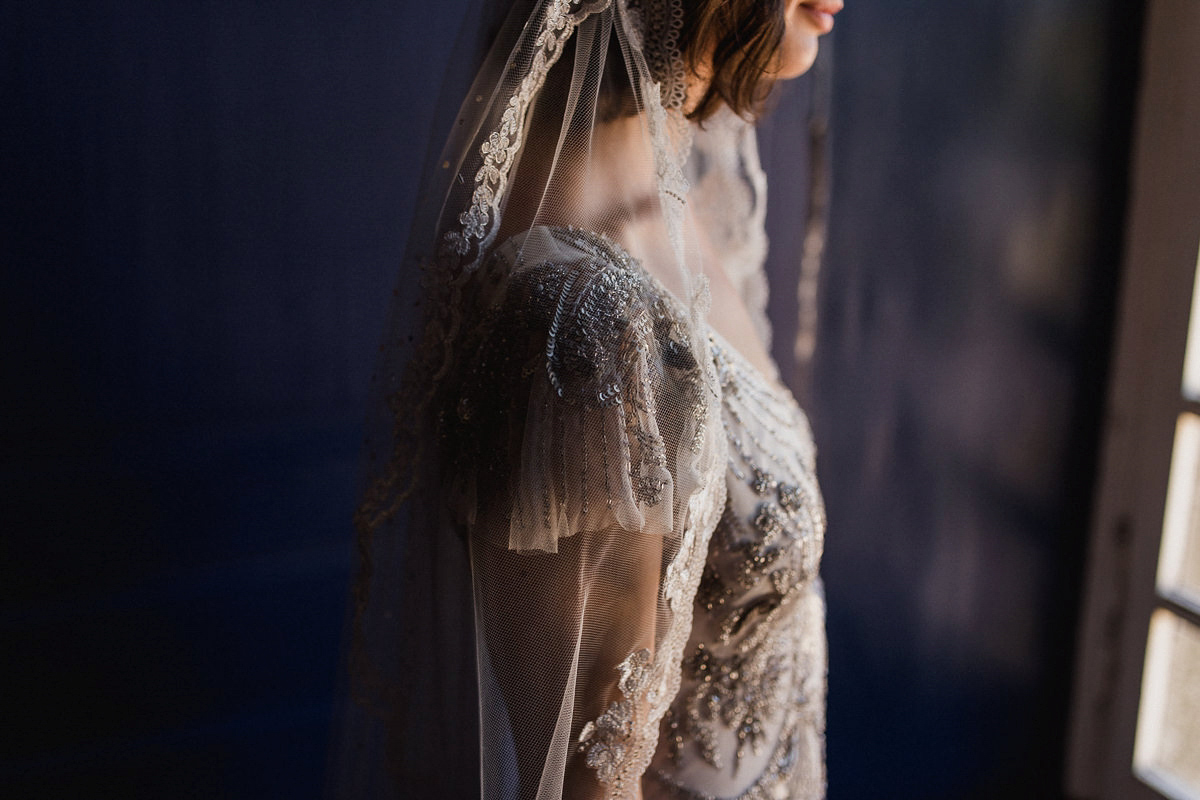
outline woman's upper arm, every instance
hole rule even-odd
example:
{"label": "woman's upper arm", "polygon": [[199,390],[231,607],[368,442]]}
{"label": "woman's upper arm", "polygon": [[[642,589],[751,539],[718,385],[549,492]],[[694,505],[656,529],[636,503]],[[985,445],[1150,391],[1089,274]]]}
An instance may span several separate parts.
{"label": "woman's upper arm", "polygon": [[472,454],[461,465],[456,491],[469,529],[475,591],[485,797],[637,797],[639,781],[656,745],[658,722],[678,682],[678,659],[690,625],[691,604],[718,503],[713,477],[719,473],[706,426],[710,396],[688,332],[640,273],[598,260],[564,259],[511,270],[484,312],[464,390],[452,451]]}

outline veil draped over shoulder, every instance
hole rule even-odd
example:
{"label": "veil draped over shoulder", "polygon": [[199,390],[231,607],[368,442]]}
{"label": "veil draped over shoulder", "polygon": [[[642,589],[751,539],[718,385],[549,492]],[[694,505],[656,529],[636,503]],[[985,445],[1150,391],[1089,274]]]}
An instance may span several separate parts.
{"label": "veil draped over shoulder", "polygon": [[762,180],[750,128],[729,113],[702,132],[692,157],[693,127],[683,116],[688,78],[678,44],[683,21],[682,0],[526,0],[516,3],[461,105],[445,148],[426,174],[373,383],[365,486],[355,518],[358,548],[347,709],[335,747],[331,787],[340,797],[632,798],[656,747],[661,720],[680,684],[680,664],[711,533],[725,503],[725,448],[707,326],[708,276],[724,250],[737,250],[750,307],[762,310]]}

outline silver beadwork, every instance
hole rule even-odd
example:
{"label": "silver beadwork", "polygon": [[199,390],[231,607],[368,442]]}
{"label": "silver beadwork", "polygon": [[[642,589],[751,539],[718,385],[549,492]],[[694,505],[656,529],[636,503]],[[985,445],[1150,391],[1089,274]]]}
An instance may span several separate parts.
{"label": "silver beadwork", "polygon": [[[738,769],[750,753],[758,754],[769,741],[774,743],[763,771],[740,796],[739,800],[791,797],[792,777],[800,762],[799,739],[810,726],[823,735],[823,697],[810,697],[803,686],[818,665],[810,664],[799,641],[807,607],[797,600],[809,591],[819,561],[825,521],[809,451],[803,446],[809,430],[794,408],[782,401],[724,345],[712,339],[712,353],[722,392],[723,421],[729,446],[728,482],[744,486],[740,494],[732,490],[714,536],[695,602],[696,613],[715,634],[715,640],[700,639],[684,658],[685,686],[667,716],[664,729],[666,753],[678,765],[691,753],[713,769]],[[688,800],[708,800],[708,795],[691,791],[661,768],[653,774],[670,795]],[[768,721],[781,716],[781,726],[770,739]],[[793,452],[789,443],[797,439],[802,445]],[[823,793],[823,780],[811,796]]]}

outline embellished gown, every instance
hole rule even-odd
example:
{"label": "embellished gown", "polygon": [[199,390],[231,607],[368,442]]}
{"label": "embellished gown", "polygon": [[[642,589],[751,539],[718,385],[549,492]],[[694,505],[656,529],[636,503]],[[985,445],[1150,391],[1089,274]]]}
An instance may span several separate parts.
{"label": "embellished gown", "polygon": [[[695,597],[690,638],[683,652],[681,687],[662,723],[657,751],[645,782],[645,797],[809,800],[825,796],[824,743],[826,675],[825,607],[819,573],[826,521],[815,469],[815,448],[808,419],[776,375],[765,375],[709,326],[707,337],[719,387],[723,434],[727,447],[725,507],[711,536],[702,577]],[[691,204],[709,243],[743,301],[762,339],[768,342],[765,220],[767,179],[760,165],[754,128],[725,109],[696,134],[695,157],[689,167]]]}
{"label": "embellished gown", "polygon": [[684,651],[681,688],[665,717],[645,796],[704,800],[735,797],[750,800],[820,798],[825,792],[824,745],[826,658],[823,593],[818,573],[826,521],[815,473],[815,450],[807,420],[784,385],[766,377],[712,330],[710,345],[721,388],[722,423],[729,450],[726,505],[712,536],[694,607],[691,637]]}
{"label": "embellished gown", "polygon": [[[617,243],[599,234],[545,226],[497,248],[491,265],[475,278],[476,328],[457,411],[462,424],[453,451],[469,453],[471,484],[454,488],[472,535],[483,716],[485,795],[540,797],[548,780],[562,783],[562,796],[816,800],[825,796],[824,733],[826,660],[823,595],[818,572],[826,526],[808,420],[779,380],[762,374],[710,327],[693,332],[682,305]],[[676,528],[686,519],[680,544],[638,554],[648,540],[639,530]],[[692,474],[699,486],[685,507],[678,498]],[[708,466],[694,468],[688,459],[708,448]]]}

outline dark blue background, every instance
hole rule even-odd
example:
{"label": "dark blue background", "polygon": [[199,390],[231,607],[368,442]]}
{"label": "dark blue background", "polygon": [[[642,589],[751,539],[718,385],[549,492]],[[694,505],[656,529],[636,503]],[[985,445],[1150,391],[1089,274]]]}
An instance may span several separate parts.
{"label": "dark blue background", "polygon": [[[6,2],[0,23],[3,238],[0,423],[4,741],[0,785],[3,797],[316,797],[321,786],[349,559],[349,528],[366,380],[403,243],[441,79],[462,13],[462,2]],[[790,367],[785,334],[775,350],[814,417],[831,525],[825,570],[830,606],[830,798],[1056,797],[1087,508],[1119,250],[1140,4],[1105,0],[892,2],[853,0],[838,22],[834,54],[833,215],[821,293],[820,351],[808,372]],[[773,308],[786,334],[807,176],[803,141],[793,138],[812,98],[803,81],[790,90],[762,137],[772,186]]]}
{"label": "dark blue background", "polygon": [[424,153],[439,61],[449,51],[458,22],[429,27],[415,3],[84,2],[7,4],[0,30],[5,87],[3,331],[4,550],[3,645],[6,742],[0,796],[312,797],[320,785],[346,591],[349,525],[367,378],[413,201],[414,174]]}

